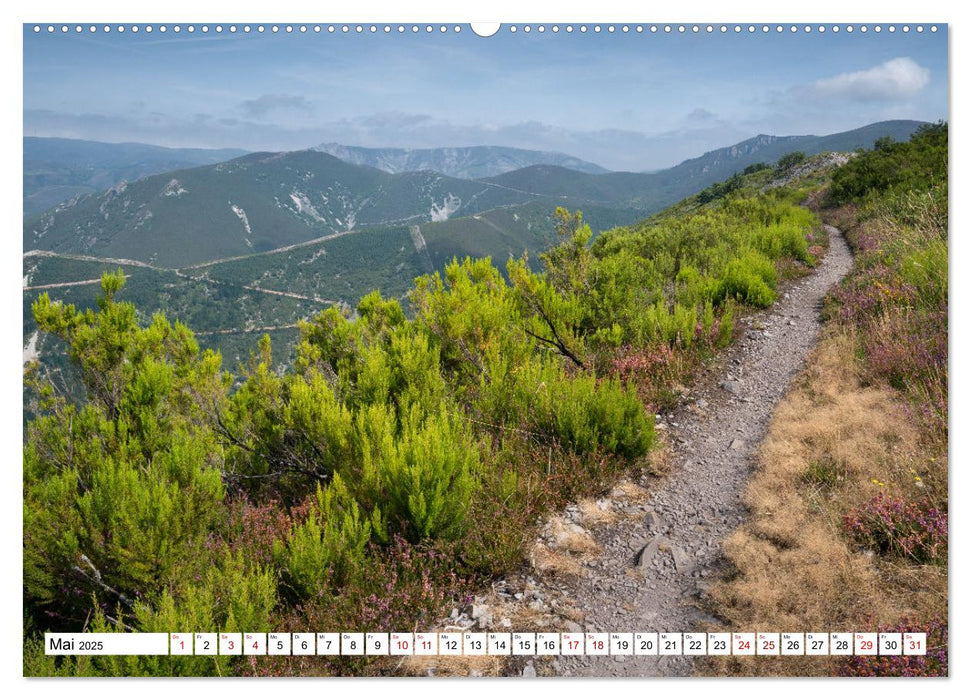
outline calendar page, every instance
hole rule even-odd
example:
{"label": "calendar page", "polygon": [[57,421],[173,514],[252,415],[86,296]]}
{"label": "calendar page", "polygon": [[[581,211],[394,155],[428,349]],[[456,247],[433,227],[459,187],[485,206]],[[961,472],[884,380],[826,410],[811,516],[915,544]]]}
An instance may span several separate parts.
{"label": "calendar page", "polygon": [[22,262],[23,676],[28,677],[521,677],[891,677],[948,675],[949,25],[938,12],[882,10],[796,22],[726,7],[676,22],[646,6],[567,21],[556,11],[475,24],[476,13],[412,11],[404,4],[373,20],[306,5],[302,14],[238,11],[137,21],[84,9],[22,18]]}

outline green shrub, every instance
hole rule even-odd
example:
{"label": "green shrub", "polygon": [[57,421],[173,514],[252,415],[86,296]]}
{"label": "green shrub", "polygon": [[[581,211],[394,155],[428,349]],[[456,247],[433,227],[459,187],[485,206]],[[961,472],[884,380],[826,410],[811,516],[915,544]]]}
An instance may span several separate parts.
{"label": "green shrub", "polygon": [[805,161],[807,157],[805,153],[800,151],[793,151],[785,154],[778,159],[776,166],[776,171],[782,173]]}
{"label": "green shrub", "polygon": [[629,459],[644,456],[654,442],[653,416],[649,415],[633,390],[624,388],[615,380],[608,380],[598,383],[595,377],[587,375],[551,385],[543,394],[536,415],[535,427],[556,436],[563,445],[577,453],[591,454],[600,450]]}
{"label": "green shrub", "polygon": [[338,473],[327,487],[318,486],[315,502],[305,520],[295,526],[286,541],[274,543],[274,556],[287,584],[297,595],[297,600],[326,594],[355,580],[362,568],[365,550],[378,523],[377,531],[381,529],[381,515],[378,509],[369,517],[365,516]]}
{"label": "green shrub", "polygon": [[727,299],[734,299],[756,307],[766,307],[776,299],[774,291],[777,281],[775,268],[765,256],[755,251],[749,251],[741,256],[730,261],[726,267],[719,283],[715,297],[715,302],[721,302]]}
{"label": "green shrub", "polygon": [[318,480],[327,480],[350,456],[351,413],[339,401],[330,382],[315,368],[299,374],[291,373],[280,378],[271,369],[269,339],[265,338],[261,345],[261,358],[255,367],[251,367],[245,381],[231,398],[219,419],[220,434],[228,444],[226,463],[230,482],[252,493],[265,492],[283,496],[293,501],[301,500]]}
{"label": "green shrub", "polygon": [[471,439],[468,426],[444,405],[436,412],[428,412],[427,417],[416,405],[403,418],[400,428],[386,407],[375,405],[358,415],[356,427],[356,439],[362,462],[353,489],[362,502],[381,511],[383,540],[395,532],[414,542],[425,539],[455,539],[466,526],[465,516],[475,489],[475,483],[480,467],[477,447]]}
{"label": "green shrub", "polygon": [[946,181],[948,169],[948,123],[940,123],[923,126],[906,142],[880,142],[874,149],[866,151],[854,158],[834,172],[829,196],[835,204],[859,201],[868,196],[891,191],[900,192],[925,190],[929,182]]}

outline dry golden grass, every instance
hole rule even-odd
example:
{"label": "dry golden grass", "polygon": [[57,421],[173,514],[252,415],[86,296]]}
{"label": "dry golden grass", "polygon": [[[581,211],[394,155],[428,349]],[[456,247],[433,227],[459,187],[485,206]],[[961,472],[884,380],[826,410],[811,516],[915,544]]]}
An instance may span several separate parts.
{"label": "dry golden grass", "polygon": [[567,577],[582,576],[584,571],[580,562],[574,557],[552,549],[541,543],[537,543],[533,548],[530,554],[530,564],[535,570],[544,575],[559,577]]}
{"label": "dry golden grass", "polygon": [[589,527],[610,524],[616,522],[620,516],[617,512],[609,507],[603,507],[598,503],[597,499],[589,498],[580,501],[577,505],[581,517],[581,521],[585,526]]}
{"label": "dry golden grass", "polygon": [[557,516],[550,521],[549,530],[554,539],[554,548],[558,551],[572,554],[584,559],[599,553],[602,549],[589,532],[571,523],[566,522],[562,517]]}
{"label": "dry golden grass", "polygon": [[[751,511],[750,520],[724,543],[724,552],[733,569],[732,576],[711,590],[713,611],[726,621],[726,629],[741,631],[839,631],[872,630],[905,617],[947,619],[947,571],[939,567],[911,565],[862,552],[845,539],[841,516],[864,503],[879,491],[915,499],[946,486],[946,460],[931,460],[895,394],[888,389],[863,386],[857,374],[853,337],[836,332],[822,339],[808,366],[777,409],[744,501]],[[831,675],[835,662],[827,657],[785,657],[787,658],[709,657],[708,673],[734,675]],[[923,485],[913,478],[919,466]]]}
{"label": "dry golden grass", "polygon": [[662,477],[670,474],[673,468],[672,451],[670,444],[661,436],[654,448],[648,456],[649,464],[646,469],[647,473],[655,477]]}
{"label": "dry golden grass", "polygon": [[393,667],[394,675],[413,676],[434,676],[443,677],[496,676],[501,675],[505,667],[506,658],[499,656],[486,656],[463,655],[459,656],[403,656],[400,661]]}
{"label": "dry golden grass", "polygon": [[629,480],[623,480],[614,486],[610,493],[611,498],[626,502],[629,505],[634,505],[646,503],[650,496],[650,491],[642,486]]}

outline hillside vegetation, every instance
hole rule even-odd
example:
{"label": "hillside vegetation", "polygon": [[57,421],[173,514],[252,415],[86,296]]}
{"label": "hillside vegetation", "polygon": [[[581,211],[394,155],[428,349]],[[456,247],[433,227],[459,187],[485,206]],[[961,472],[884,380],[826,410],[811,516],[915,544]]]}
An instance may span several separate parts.
{"label": "hillside vegetation", "polygon": [[134,143],[108,143],[60,138],[23,137],[23,205],[25,218],[39,214],[45,210],[79,195],[89,194],[111,188],[123,181],[131,181],[155,174],[199,165],[212,164],[244,155],[246,151],[235,149],[212,149],[170,148]]}
{"label": "hillside vegetation", "polygon": [[731,565],[728,579],[712,592],[712,607],[730,629],[927,631],[928,656],[893,657],[793,657],[783,661],[735,657],[712,667],[717,673],[825,675],[948,675],[948,667],[948,131],[946,123],[923,128],[907,143],[883,141],[836,170],[829,188],[818,193],[823,218],[843,228],[856,255],[854,269],[828,300],[826,333],[803,375],[778,409],[747,496],[753,519],[727,542],[726,553]]}
{"label": "hillside vegetation", "polygon": [[655,219],[594,237],[580,213],[557,209],[553,218],[558,244],[535,260],[511,258],[502,273],[489,259],[454,259],[442,272],[420,276],[407,294],[409,315],[398,300],[373,292],[361,299],[354,314],[335,305],[300,323],[292,364],[276,371],[273,355],[288,351],[263,338],[239,373],[225,370],[220,353],[201,349],[190,328],[159,313],[146,320],[126,298],[127,282],[119,274],[104,274],[95,309],[59,302],[43,292],[31,306],[38,328],[61,339],[85,387],[85,400],[74,404],[28,367],[37,396],[24,447],[25,673],[30,675],[390,673],[374,658],[263,657],[254,665],[227,657],[45,657],[40,644],[44,629],[139,630],[410,629],[433,625],[484,582],[519,564],[533,538],[538,517],[578,496],[599,493],[624,473],[655,469],[653,415],[703,360],[733,339],[733,319],[741,310],[772,304],[780,278],[804,274],[821,250],[818,222],[787,188],[761,193],[747,185],[693,213]]}

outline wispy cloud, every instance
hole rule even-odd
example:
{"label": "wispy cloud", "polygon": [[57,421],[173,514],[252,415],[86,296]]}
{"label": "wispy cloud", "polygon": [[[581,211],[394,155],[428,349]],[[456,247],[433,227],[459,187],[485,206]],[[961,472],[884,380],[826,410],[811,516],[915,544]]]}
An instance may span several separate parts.
{"label": "wispy cloud", "polygon": [[296,112],[313,113],[313,105],[302,96],[283,94],[266,94],[254,99],[246,100],[240,104],[243,115],[248,118],[255,119],[263,119],[272,113],[289,112]]}
{"label": "wispy cloud", "polygon": [[843,73],[816,81],[812,88],[818,96],[848,99],[859,101],[886,101],[906,99],[916,96],[930,83],[931,73],[929,69],[921,66],[909,57],[898,57],[866,70]]}
{"label": "wispy cloud", "polygon": [[716,115],[710,111],[702,107],[698,107],[691,111],[685,118],[686,121],[695,123],[709,121],[715,119]]}

